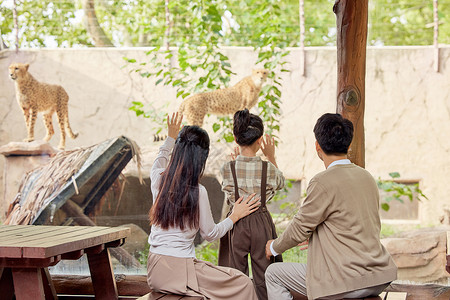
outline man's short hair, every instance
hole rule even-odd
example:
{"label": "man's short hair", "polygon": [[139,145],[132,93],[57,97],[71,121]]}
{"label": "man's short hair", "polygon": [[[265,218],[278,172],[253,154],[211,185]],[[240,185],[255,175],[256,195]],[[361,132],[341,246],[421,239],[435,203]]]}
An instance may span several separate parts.
{"label": "man's short hair", "polygon": [[340,114],[336,114],[326,113],[318,119],[313,131],[316,139],[322,149],[327,155],[336,154],[347,154],[348,150],[353,138],[353,126],[352,122],[347,119],[344,119]]}

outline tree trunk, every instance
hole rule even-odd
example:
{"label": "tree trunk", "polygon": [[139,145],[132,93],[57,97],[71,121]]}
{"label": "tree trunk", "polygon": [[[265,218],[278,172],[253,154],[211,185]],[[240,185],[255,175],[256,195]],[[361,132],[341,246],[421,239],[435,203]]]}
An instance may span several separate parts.
{"label": "tree trunk", "polygon": [[3,50],[8,49],[7,45],[5,44],[3,39],[1,35],[1,29],[0,32],[0,51]]}
{"label": "tree trunk", "polygon": [[365,75],[368,13],[368,0],[336,0],[332,11],[336,14],[337,32],[337,113],[350,120],[354,126],[354,137],[348,153],[349,159],[354,163],[364,168],[365,164],[364,112],[365,104]]}
{"label": "tree trunk", "polygon": [[17,8],[17,4],[16,0],[14,0],[13,3],[13,20],[14,24],[15,42],[15,47],[16,53],[18,53],[19,47],[19,34],[18,21]]}
{"label": "tree trunk", "polygon": [[433,2],[434,20],[434,47],[435,51],[434,56],[434,67],[436,72],[439,72],[439,63],[440,65],[439,58],[439,46],[438,42],[439,30],[439,23],[438,4],[438,0],[434,0]]}
{"label": "tree trunk", "polygon": [[114,46],[110,39],[106,35],[99,23],[96,14],[95,9],[95,5],[94,0],[82,0],[82,7],[85,13],[86,19],[86,27],[88,32],[94,41],[95,47],[114,47]]}
{"label": "tree trunk", "polygon": [[304,48],[305,32],[305,28],[304,7],[304,0],[299,0],[299,17],[300,37],[300,44],[301,66],[301,70],[300,72],[302,76],[306,76],[306,61]]}

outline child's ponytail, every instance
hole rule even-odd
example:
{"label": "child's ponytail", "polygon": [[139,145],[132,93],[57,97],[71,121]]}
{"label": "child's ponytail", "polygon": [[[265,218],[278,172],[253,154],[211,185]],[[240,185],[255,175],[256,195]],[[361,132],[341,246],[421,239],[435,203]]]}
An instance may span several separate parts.
{"label": "child's ponytail", "polygon": [[264,134],[264,126],[262,121],[260,117],[256,115],[249,112],[248,109],[243,109],[245,110],[237,111],[234,115],[233,133],[236,139],[236,144],[243,146],[247,146],[251,145]]}

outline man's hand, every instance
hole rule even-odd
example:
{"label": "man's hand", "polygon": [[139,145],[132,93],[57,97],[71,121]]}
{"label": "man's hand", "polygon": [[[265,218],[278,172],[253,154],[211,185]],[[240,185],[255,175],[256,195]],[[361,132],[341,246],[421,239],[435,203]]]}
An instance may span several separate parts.
{"label": "man's hand", "polygon": [[270,247],[271,245],[274,240],[272,239],[273,240],[268,240],[266,244],[265,251],[267,260],[271,260],[270,259],[272,255],[272,253]]}
{"label": "man's hand", "polygon": [[177,113],[173,113],[171,119],[170,116],[167,116],[168,134],[168,136],[173,138],[176,139],[180,130],[180,127],[183,117],[182,115],[179,116],[177,111]]}

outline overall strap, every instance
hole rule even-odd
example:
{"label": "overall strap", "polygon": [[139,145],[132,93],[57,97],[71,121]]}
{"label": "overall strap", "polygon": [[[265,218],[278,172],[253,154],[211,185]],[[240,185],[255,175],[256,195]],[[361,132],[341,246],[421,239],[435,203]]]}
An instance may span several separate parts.
{"label": "overall strap", "polygon": [[267,161],[262,161],[262,169],[261,188],[261,207],[264,207],[266,204],[266,190],[267,172],[267,165],[268,165]]}
{"label": "overall strap", "polygon": [[236,174],[236,169],[235,167],[236,161],[234,160],[230,162],[230,166],[234,182],[235,192],[235,201],[237,201],[238,200],[240,196],[239,195],[239,191],[237,179]]}

